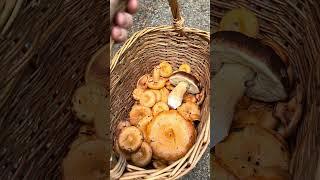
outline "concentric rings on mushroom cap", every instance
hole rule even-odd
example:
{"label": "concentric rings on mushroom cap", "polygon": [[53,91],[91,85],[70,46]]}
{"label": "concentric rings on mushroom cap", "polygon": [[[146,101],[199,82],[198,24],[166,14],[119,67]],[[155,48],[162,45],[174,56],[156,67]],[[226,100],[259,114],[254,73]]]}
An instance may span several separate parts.
{"label": "concentric rings on mushroom cap", "polygon": [[285,64],[279,55],[270,47],[264,44],[257,39],[249,37],[241,33],[232,31],[220,31],[212,34],[212,53],[215,54],[213,63],[218,63],[219,61],[223,61],[222,63],[235,63],[241,64],[248,67],[256,72],[256,76],[252,82],[253,86],[249,86],[247,90],[247,95],[252,98],[263,101],[269,102],[281,100],[287,98],[287,93],[289,90],[289,83],[288,79],[287,68]]}
{"label": "concentric rings on mushroom cap", "polygon": [[185,155],[195,142],[196,136],[196,131],[193,125],[190,121],[185,120],[178,112],[174,110],[162,112],[152,120],[149,124],[147,128],[147,141],[149,142],[153,152],[154,156],[161,160],[170,161],[174,161],[179,159]]}

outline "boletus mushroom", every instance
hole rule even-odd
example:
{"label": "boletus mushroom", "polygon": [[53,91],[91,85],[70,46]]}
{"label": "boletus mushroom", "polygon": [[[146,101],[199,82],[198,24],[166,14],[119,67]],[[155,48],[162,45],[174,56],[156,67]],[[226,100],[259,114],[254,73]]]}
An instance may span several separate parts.
{"label": "boletus mushroom", "polygon": [[106,179],[107,173],[105,172],[105,168],[108,161],[106,157],[107,147],[102,140],[95,140],[93,141],[89,141],[78,146],[73,151],[69,151],[68,155],[64,159],[62,164],[64,180],[89,180],[87,179],[93,180],[97,180]]}
{"label": "boletus mushroom", "polygon": [[196,135],[196,131],[193,125],[190,121],[186,120],[175,110],[170,110],[168,111],[161,112],[158,116],[154,117],[147,127],[147,141],[150,145],[152,149],[153,154],[157,159],[167,161],[175,161],[179,159],[185,155],[195,142]]}
{"label": "boletus mushroom", "polygon": [[[230,127],[234,112],[235,105],[242,96],[245,95],[251,98],[265,102],[273,102],[286,99],[289,88],[287,68],[283,61],[271,47],[265,45],[258,40],[247,36],[239,32],[227,31],[221,31],[213,34],[211,58],[212,57],[211,61],[219,66],[216,73],[211,80],[211,84],[213,84],[212,100],[213,104],[213,112],[214,116],[213,123],[211,123],[211,138],[212,142],[210,146],[214,146],[227,136],[229,129],[220,127]],[[217,126],[219,123],[219,129]]]}
{"label": "boletus mushroom", "polygon": [[171,91],[168,97],[168,105],[173,109],[177,109],[182,103],[184,95],[187,92],[192,94],[196,94],[200,93],[199,85],[199,81],[192,75],[188,73],[181,71],[174,73],[169,79],[169,80],[172,85],[175,85],[174,89]]}

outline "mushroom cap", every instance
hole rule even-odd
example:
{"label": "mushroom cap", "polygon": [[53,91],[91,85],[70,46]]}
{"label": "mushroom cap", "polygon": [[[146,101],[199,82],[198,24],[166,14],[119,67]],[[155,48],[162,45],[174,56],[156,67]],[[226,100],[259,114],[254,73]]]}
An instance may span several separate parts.
{"label": "mushroom cap", "polygon": [[212,60],[215,65],[226,63],[235,64],[240,64],[249,68],[256,73],[255,78],[250,80],[246,83],[247,88],[246,95],[255,99],[267,102],[272,102],[286,99],[289,89],[289,78],[287,72],[287,67],[281,58],[271,47],[264,44],[257,39],[249,37],[241,33],[232,31],[221,31],[213,34],[212,47],[212,51],[214,60]]}
{"label": "mushroom cap", "polygon": [[107,87],[109,83],[108,83],[109,71],[107,58],[110,50],[108,46],[104,46],[93,55],[91,59],[86,68],[85,77],[85,82],[87,83],[91,82],[96,83],[103,87],[107,88]]}
{"label": "mushroom cap", "polygon": [[196,135],[196,131],[193,125],[190,121],[186,120],[175,110],[170,110],[168,111],[161,112],[158,116],[154,117],[152,121],[148,124],[147,131],[147,141],[150,145],[152,149],[154,157],[161,160],[168,161],[174,161],[179,159],[185,155],[195,142]]}
{"label": "mushroom cap", "polygon": [[234,174],[230,168],[222,163],[222,162],[212,155],[211,156],[210,160],[211,162],[211,169],[213,177],[213,179],[222,180],[238,180],[239,178]]}
{"label": "mushroom cap", "polygon": [[87,123],[92,123],[95,119],[100,118],[103,114],[107,114],[104,111],[101,115],[101,111],[97,112],[102,108],[106,108],[108,100],[107,97],[105,88],[93,83],[89,83],[81,86],[75,91],[72,100],[72,109],[76,117],[78,117],[82,122]]}
{"label": "mushroom cap", "polygon": [[126,127],[122,129],[118,137],[118,143],[121,150],[131,153],[137,151],[140,147],[143,141],[143,136],[142,132],[138,128],[134,126],[129,126],[131,127]]}
{"label": "mushroom cap", "polygon": [[134,105],[131,110],[129,114],[129,121],[131,124],[132,125],[137,125],[138,122],[146,116],[151,116],[152,114],[152,112],[151,108],[140,105]]}
{"label": "mushroom cap", "polygon": [[141,145],[140,149],[136,152],[132,154],[131,155],[131,160],[133,163],[135,165],[139,167],[144,167],[150,163],[152,159],[152,150],[149,144],[145,142],[144,141]]}
{"label": "mushroom cap", "polygon": [[179,71],[171,75],[171,77],[169,79],[170,83],[176,86],[177,85],[181,82],[185,82],[188,83],[189,86],[187,90],[190,93],[195,94],[200,93],[199,85],[200,85],[199,81],[191,74],[181,71]]}
{"label": "mushroom cap", "polygon": [[89,141],[78,146],[73,151],[69,151],[68,155],[64,158],[62,166],[63,168],[64,180],[75,180],[73,179],[82,180],[88,180],[86,179],[98,180],[105,179],[106,175],[105,168],[108,161],[106,157],[107,150],[107,146],[105,144],[102,140],[95,140],[93,141]]}
{"label": "mushroom cap", "polygon": [[201,113],[200,108],[196,103],[192,102],[186,102],[181,105],[181,106],[177,108],[177,110],[186,120],[193,121],[200,120],[200,117]]}
{"label": "mushroom cap", "polygon": [[238,177],[243,178],[251,176],[259,176],[265,174],[265,168],[272,167],[280,168],[284,170],[288,170],[290,158],[289,152],[287,146],[284,142],[279,140],[279,137],[267,130],[263,128],[256,126],[251,125],[244,128],[239,128],[238,130],[231,133],[226,140],[220,143],[215,146],[215,155],[224,162],[227,166],[229,166]]}

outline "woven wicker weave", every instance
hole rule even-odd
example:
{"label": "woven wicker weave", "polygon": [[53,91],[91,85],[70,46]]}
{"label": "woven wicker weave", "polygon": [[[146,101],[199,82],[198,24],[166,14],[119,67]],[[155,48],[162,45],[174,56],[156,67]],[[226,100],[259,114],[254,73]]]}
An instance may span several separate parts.
{"label": "woven wicker weave", "polygon": [[1,115],[0,120],[0,180],[31,179],[35,180],[46,179],[61,179],[61,161],[68,151],[68,147],[78,133],[79,121],[75,120],[69,108],[73,92],[82,82],[86,66],[92,55],[110,40],[107,32],[109,14],[108,9],[108,2],[104,0],[79,0],[75,1],[53,0],[18,0],[15,2],[22,2],[21,6],[16,4],[17,13],[5,22],[7,29],[1,29],[0,42],[0,111]]}
{"label": "woven wicker weave", "polygon": [[320,36],[319,32],[320,26],[320,5],[318,0],[264,0],[266,1],[254,0],[249,1],[245,0],[213,0],[211,3],[211,22],[212,32],[216,31],[220,21],[225,12],[236,7],[244,7],[249,9],[255,13],[259,19],[260,29],[259,38],[263,39],[268,38],[272,39],[277,42],[285,48],[289,55],[289,60],[294,69],[297,80],[301,83],[305,90],[304,115],[301,124],[298,129],[297,134],[290,140],[293,152],[290,171],[294,180],[310,180],[314,179],[315,173],[317,166],[317,161],[320,151],[320,123],[319,118],[320,112],[320,96],[319,92],[320,84],[320,66],[319,62],[320,58]]}
{"label": "woven wicker weave", "polygon": [[[183,27],[184,20],[180,15],[178,5],[176,0],[169,0],[169,4],[173,15],[173,26],[163,26],[147,28],[135,33],[123,46],[115,55],[111,64],[111,109],[112,121],[111,130],[114,130],[116,125],[119,120],[126,119],[131,108],[134,103],[131,94],[135,87],[135,82],[144,74],[151,72],[154,66],[159,64],[161,60],[166,60],[171,62],[175,68],[184,63],[190,64],[193,74],[199,79],[207,95],[209,92],[210,72],[209,65],[209,32],[191,28]],[[209,129],[210,125],[209,114],[209,96],[207,96],[201,108],[202,115],[200,124],[198,127],[198,136],[195,145],[189,151],[185,157],[175,162],[166,168],[161,170],[157,169],[145,169],[136,167],[126,163],[125,159],[121,156],[116,166],[110,173],[112,178],[129,179],[139,178],[142,179],[176,179],[184,175],[194,168],[209,144]]]}

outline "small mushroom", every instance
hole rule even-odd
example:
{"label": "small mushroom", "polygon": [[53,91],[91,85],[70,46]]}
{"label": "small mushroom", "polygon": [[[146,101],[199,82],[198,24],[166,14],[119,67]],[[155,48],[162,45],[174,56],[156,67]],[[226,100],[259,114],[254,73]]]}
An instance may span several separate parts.
{"label": "small mushroom", "polygon": [[160,76],[164,77],[168,77],[171,76],[171,75],[173,71],[172,67],[169,62],[163,61],[165,62],[161,62],[159,66],[160,68]]}
{"label": "small mushroom", "polygon": [[165,103],[163,102],[159,102],[155,104],[152,108],[152,110],[153,116],[157,116],[160,112],[167,111],[169,110],[169,106]]}
{"label": "small mushroom", "polygon": [[134,99],[136,100],[140,100],[140,99],[142,95],[145,91],[145,90],[141,88],[138,88],[134,89],[134,90],[132,94]]}
{"label": "small mushroom", "polygon": [[[244,95],[245,95],[251,98],[265,102],[274,102],[286,99],[288,95],[289,87],[287,68],[282,60],[272,48],[263,44],[258,40],[247,36],[241,33],[232,31],[221,31],[214,34],[211,47],[213,56],[211,60],[214,64],[217,60],[222,62],[222,66],[211,80],[210,84],[214,84],[211,99],[214,104],[210,107],[214,107],[212,112],[215,116],[213,123],[210,123],[212,133],[210,134],[212,142],[210,145],[212,147],[225,138],[228,134],[229,129],[220,127],[230,127],[233,117],[235,106],[238,100]],[[217,121],[219,121],[220,126],[217,128]]]}
{"label": "small mushroom", "polygon": [[106,179],[107,174],[105,171],[105,167],[108,162],[106,157],[107,147],[103,141],[99,140],[95,140],[93,141],[89,141],[78,146],[72,151],[70,151],[64,159],[62,164],[63,170],[63,179],[68,180],[89,180],[87,179],[93,180],[97,180]]}
{"label": "small mushroom", "polygon": [[[148,90],[151,91],[154,93],[156,98],[156,102],[160,102],[161,100],[161,91],[160,93],[161,88],[160,90]],[[163,89],[163,88],[162,87],[162,89]]]}
{"label": "small mushroom", "polygon": [[220,23],[220,31],[235,31],[240,32],[249,36],[253,37],[257,36],[257,35],[259,31],[259,27],[258,20],[254,13],[244,8],[238,8],[230,11],[225,14],[222,19]]}
{"label": "small mushroom", "polygon": [[152,115],[152,111],[151,108],[140,105],[134,105],[131,110],[129,114],[129,121],[131,125],[137,125],[137,124],[140,120],[146,116],[150,116]]}
{"label": "small mushroom", "polygon": [[136,127],[134,126],[129,126],[131,127],[127,127],[123,128],[119,134],[118,139],[118,144],[120,149],[126,152],[131,153],[137,151],[140,147],[143,141],[143,135],[141,131]]}
{"label": "small mushroom", "polygon": [[196,103],[197,101],[197,100],[196,96],[188,93],[186,94],[185,94],[183,98],[183,102],[191,102]]}
{"label": "small mushroom", "polygon": [[140,129],[140,130],[143,134],[144,138],[148,137],[147,136],[147,126],[151,121],[153,117],[154,116],[145,116],[144,118],[140,120],[136,126],[136,127]]}
{"label": "small mushroom", "polygon": [[160,89],[161,99],[160,101],[166,103],[168,102],[168,98],[169,94],[170,93],[168,89],[164,87],[165,88]]}
{"label": "small mushroom", "polygon": [[185,102],[187,103],[183,103],[179,108],[178,106],[177,110],[186,120],[193,121],[200,120],[200,109],[198,105],[196,103],[192,102]]}
{"label": "small mushroom", "polygon": [[148,79],[149,81],[150,75],[148,74],[141,76],[137,82],[137,88],[143,89],[147,89],[148,86],[147,85]]}
{"label": "small mushroom", "polygon": [[100,106],[101,107],[105,107],[107,102],[106,93],[106,92],[105,88],[93,83],[89,83],[91,84],[87,84],[83,85],[76,90],[72,99],[72,109],[76,117],[81,121],[85,123],[91,123],[102,115],[100,112],[97,112]]}
{"label": "small mushroom", "polygon": [[195,142],[196,136],[196,131],[192,123],[192,122],[186,120],[175,110],[170,110],[168,111],[162,112],[152,120],[149,124],[147,128],[147,142],[150,143],[154,157],[155,158],[160,160],[169,161],[175,161],[179,159],[185,155]]}
{"label": "small mushroom", "polygon": [[281,102],[277,104],[275,108],[274,115],[275,116],[280,119],[280,120],[283,124],[283,128],[279,129],[279,133],[285,138],[287,138],[291,136],[296,129],[300,121],[302,116],[303,104],[303,89],[300,83],[297,87],[296,94],[288,103],[285,103]]}
{"label": "small mushroom", "polygon": [[117,138],[114,142],[114,146],[113,149],[115,153],[118,157],[121,155],[128,161],[131,160],[131,154],[120,149],[119,144]]}
{"label": "small mushroom", "polygon": [[180,65],[178,70],[181,71],[188,73],[191,73],[191,67],[187,64],[184,64]]}
{"label": "small mushroom", "polygon": [[144,92],[141,95],[139,100],[140,104],[146,107],[151,107],[157,102],[156,95],[153,91],[148,90]]}
{"label": "small mushroom", "polygon": [[181,105],[183,98],[184,94],[187,92],[194,94],[200,93],[199,85],[199,81],[192,75],[188,73],[184,72],[177,72],[170,77],[169,80],[171,84],[176,86],[170,93],[168,97],[168,104],[170,108],[176,109]]}
{"label": "small mushroom", "polygon": [[150,163],[152,159],[152,150],[149,144],[145,142],[142,142],[140,149],[136,152],[132,154],[131,155],[131,160],[133,163],[135,165],[139,167],[144,167]]}
{"label": "small mushroom", "polygon": [[160,67],[158,66],[156,66],[153,71],[153,75],[152,77],[148,79],[147,84],[147,85],[150,89],[154,89],[158,90],[164,87],[166,83],[167,79],[166,79],[162,77],[160,77]]}

